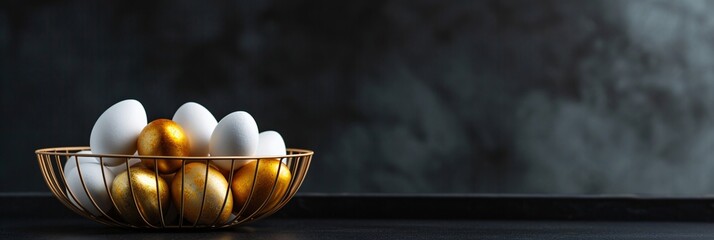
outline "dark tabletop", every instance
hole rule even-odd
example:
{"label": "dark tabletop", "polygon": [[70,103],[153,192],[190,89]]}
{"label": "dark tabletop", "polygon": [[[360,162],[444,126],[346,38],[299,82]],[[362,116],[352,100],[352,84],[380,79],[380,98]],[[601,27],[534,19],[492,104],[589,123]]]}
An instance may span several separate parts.
{"label": "dark tabletop", "polygon": [[405,196],[383,195],[371,196],[335,195],[298,195],[283,209],[269,218],[245,225],[215,230],[175,230],[171,231],[137,230],[108,227],[84,218],[68,210],[49,194],[0,195],[0,239],[339,239],[686,239],[714,239],[713,201],[707,198],[691,199],[678,198],[606,197],[503,196],[477,195],[449,196]]}
{"label": "dark tabletop", "polygon": [[266,219],[244,226],[208,231],[139,231],[107,227],[81,218],[22,220],[3,219],[0,223],[0,238],[5,239],[158,239],[333,239],[710,239],[714,238],[714,223],[659,222],[629,222],[553,221],[487,221],[465,220],[387,219]]}

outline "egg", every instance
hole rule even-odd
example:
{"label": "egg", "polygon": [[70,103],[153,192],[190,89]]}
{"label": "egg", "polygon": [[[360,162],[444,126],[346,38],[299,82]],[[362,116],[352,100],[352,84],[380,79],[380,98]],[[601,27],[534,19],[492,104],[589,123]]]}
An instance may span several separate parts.
{"label": "egg", "polygon": [[[277,156],[286,155],[286,146],[282,137],[279,133],[275,131],[270,130],[268,131],[264,131],[259,134],[259,142],[257,151],[256,155],[261,156]],[[287,164],[287,159],[283,157],[282,162]]]}
{"label": "egg", "polygon": [[[86,163],[93,163],[97,164],[100,162],[98,158],[94,157],[81,157],[71,156],[65,164],[64,167],[64,171],[66,172],[73,168],[76,168],[77,164],[77,159],[79,159],[79,164],[82,165]],[[77,152],[77,154],[92,154],[92,152],[90,151],[79,151],[81,152]]]}
{"label": "egg", "polygon": [[[65,176],[68,189],[67,190],[68,197],[73,205],[83,208],[94,216],[98,216],[102,215],[99,209],[107,213],[113,206],[107,190],[110,188],[114,179],[114,174],[106,167],[98,163],[88,162],[80,162],[79,167],[73,167],[65,171]],[[93,205],[91,199],[93,199],[97,205],[98,209]],[[76,197],[78,201],[77,203],[72,196]],[[101,180],[104,173],[104,181]],[[86,186],[87,192],[83,187]],[[81,180],[80,178],[81,171]]]}
{"label": "egg", "polygon": [[259,140],[258,147],[256,155],[263,156],[278,156],[286,154],[286,146],[282,137],[278,132],[270,130],[271,131],[264,131],[259,134]]}
{"label": "egg", "polygon": [[[209,144],[209,152],[211,156],[253,156],[257,151],[259,139],[259,134],[257,125],[254,119],[249,113],[242,111],[237,111],[226,116],[218,122],[211,136]],[[231,160],[213,160],[215,165],[224,170],[232,171],[251,161],[236,161],[231,169]]]}
{"label": "egg", "polygon": [[208,225],[214,222],[221,223],[225,223],[228,219],[233,208],[233,197],[228,182],[219,171],[203,163],[197,162],[193,162],[186,165],[182,170],[177,172],[171,183],[171,191],[173,203],[180,210],[183,205],[184,219],[192,223],[197,223],[203,225]]}
{"label": "egg", "polygon": [[239,212],[243,209],[242,215],[245,216],[255,213],[261,214],[269,211],[279,204],[280,200],[287,194],[292,175],[288,167],[276,159],[263,159],[259,161],[254,161],[246,165],[235,171],[231,186],[234,199],[234,211]]}
{"label": "egg", "polygon": [[117,209],[122,217],[130,223],[138,226],[145,225],[145,221],[153,225],[160,225],[162,214],[166,214],[170,203],[169,185],[162,177],[157,178],[155,172],[147,169],[142,166],[133,166],[128,170],[117,175],[112,183],[111,188],[112,196],[117,205]]}
{"label": "egg", "polygon": [[182,127],[189,140],[190,146],[190,154],[193,156],[208,156],[209,150],[209,144],[212,133],[217,124],[217,120],[206,108],[199,104],[194,102],[188,102],[179,107],[179,108],[175,113],[172,119]]}
{"label": "egg", "polygon": [[[136,143],[139,134],[147,123],[147,118],[145,110],[142,104],[136,100],[128,99],[117,103],[108,108],[96,121],[92,129],[90,137],[90,147],[92,152],[96,154],[123,154],[130,155],[137,150]],[[104,158],[104,164],[108,166],[115,166],[127,160],[123,158]]]}
{"label": "egg", "polygon": [[[137,141],[138,155],[165,156],[189,156],[190,148],[189,141],[182,127],[175,122],[167,119],[157,119],[148,124],[141,132]],[[165,174],[172,173],[182,167],[182,160],[178,159],[162,159],[142,158],[142,163],[148,168],[152,170],[156,167],[160,173]]]}

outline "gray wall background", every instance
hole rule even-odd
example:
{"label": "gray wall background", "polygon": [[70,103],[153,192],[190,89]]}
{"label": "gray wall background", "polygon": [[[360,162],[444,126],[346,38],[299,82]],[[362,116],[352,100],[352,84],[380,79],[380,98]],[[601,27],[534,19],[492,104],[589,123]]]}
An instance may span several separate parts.
{"label": "gray wall background", "polygon": [[182,103],[195,100],[208,108],[218,119],[235,110],[249,111],[256,119],[261,130],[273,129],[282,133],[288,146],[313,149],[317,153],[302,192],[412,192],[553,193],[575,194],[630,193],[667,195],[700,195],[714,192],[714,23],[714,2],[689,0],[515,1],[328,1],[74,1],[9,1],[0,3],[0,136],[0,192],[45,191],[33,151],[43,147],[87,145],[92,125],[105,108],[122,99],[135,98],[143,103],[150,119],[169,118]]}

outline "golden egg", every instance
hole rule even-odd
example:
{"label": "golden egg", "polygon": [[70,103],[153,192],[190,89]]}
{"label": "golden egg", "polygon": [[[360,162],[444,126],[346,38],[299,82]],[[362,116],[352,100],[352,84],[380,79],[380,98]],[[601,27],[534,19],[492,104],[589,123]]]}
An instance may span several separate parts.
{"label": "golden egg", "polygon": [[[228,182],[218,170],[203,163],[197,162],[193,162],[186,165],[183,169],[178,171],[171,184],[171,188],[173,204],[178,208],[180,213],[182,197],[183,196],[183,215],[185,219],[193,223],[208,225],[215,223],[222,224],[228,221],[233,207],[233,197],[229,187]],[[183,179],[183,190],[182,187],[182,177]],[[203,207],[200,206],[203,201]]]}
{"label": "golden egg", "polygon": [[[270,210],[278,204],[280,200],[286,193],[292,177],[288,167],[277,159],[259,159],[261,160],[251,162],[240,168],[234,173],[232,185],[234,200],[235,212],[240,212],[241,208],[247,203],[248,205],[242,215],[246,216],[255,212],[266,202],[258,214],[264,213]],[[249,195],[251,198],[248,204]],[[255,185],[253,186],[255,175]]]}
{"label": "golden egg", "polygon": [[170,203],[169,198],[169,187],[165,180],[160,177],[156,178],[156,173],[141,166],[133,166],[127,171],[125,171],[116,176],[112,184],[111,189],[112,196],[122,217],[130,223],[136,225],[147,225],[139,214],[140,211],[147,222],[153,225],[161,225],[161,214],[166,212]]}
{"label": "golden egg", "polygon": [[[153,121],[144,127],[139,136],[137,141],[138,155],[165,156],[190,156],[190,148],[189,139],[180,125],[173,121],[166,119],[158,119]],[[157,167],[160,173],[165,174],[174,172],[182,167],[182,160],[176,159],[152,159],[142,158],[142,163],[150,169]]]}

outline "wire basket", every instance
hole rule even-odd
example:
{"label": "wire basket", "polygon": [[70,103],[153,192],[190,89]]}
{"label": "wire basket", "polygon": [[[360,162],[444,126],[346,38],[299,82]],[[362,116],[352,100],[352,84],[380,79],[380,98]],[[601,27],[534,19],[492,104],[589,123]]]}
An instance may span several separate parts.
{"label": "wire basket", "polygon": [[[226,156],[204,157],[148,156],[109,154],[92,154],[78,153],[90,147],[60,147],[36,150],[39,165],[45,181],[52,192],[59,201],[73,211],[87,218],[107,225],[129,228],[148,228],[161,229],[184,228],[223,228],[251,222],[268,216],[282,208],[294,195],[301,185],[307,172],[314,151],[290,148],[284,156]],[[181,164],[181,168],[172,175],[162,174],[159,170],[159,164],[153,164],[153,168],[145,167],[140,161],[170,161]],[[230,162],[231,169],[236,171],[225,171],[211,166],[218,161]],[[127,159],[120,164],[112,167],[105,167],[104,163],[110,159]],[[84,162],[84,158],[99,158],[99,163]],[[92,173],[90,166],[100,170]],[[73,167],[64,168],[70,161]],[[212,179],[220,179],[219,175],[223,177],[224,181]],[[235,195],[238,191],[243,195]],[[229,217],[225,217],[229,211]]]}

